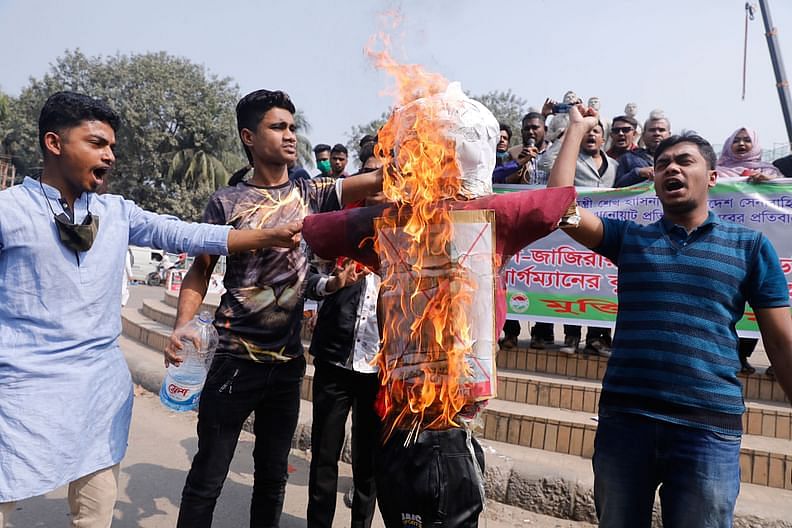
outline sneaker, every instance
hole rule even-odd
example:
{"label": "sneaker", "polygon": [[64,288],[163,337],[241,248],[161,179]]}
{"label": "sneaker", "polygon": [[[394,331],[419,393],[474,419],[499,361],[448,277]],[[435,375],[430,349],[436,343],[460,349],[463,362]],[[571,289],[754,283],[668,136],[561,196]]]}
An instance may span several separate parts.
{"label": "sneaker", "polygon": [[503,349],[513,349],[518,348],[518,336],[510,335],[506,335],[500,342],[500,347]]}
{"label": "sneaker", "polygon": [[530,342],[530,348],[534,349],[538,349],[540,350],[545,348],[545,340],[540,337],[536,336],[532,336]]}
{"label": "sneaker", "polygon": [[766,377],[767,376],[773,378],[775,377],[774,372],[774,370],[772,366],[768,366],[765,372]]}
{"label": "sneaker", "polygon": [[586,343],[586,348],[585,346],[584,352],[588,354],[595,355],[607,358],[611,356],[611,352],[610,350],[604,341],[598,338],[596,338]]}
{"label": "sneaker", "polygon": [[564,353],[569,354],[575,354],[578,350],[579,345],[580,341],[580,337],[572,336],[565,336],[564,344],[559,350]]}
{"label": "sneaker", "polygon": [[755,373],[756,369],[752,366],[749,364],[747,360],[745,360],[741,365],[741,373],[749,375]]}

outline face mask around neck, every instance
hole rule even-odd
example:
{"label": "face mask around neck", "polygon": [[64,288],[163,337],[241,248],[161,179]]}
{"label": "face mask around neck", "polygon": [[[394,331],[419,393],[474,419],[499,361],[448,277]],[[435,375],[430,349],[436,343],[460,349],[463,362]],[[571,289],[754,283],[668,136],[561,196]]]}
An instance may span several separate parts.
{"label": "face mask around neck", "polygon": [[49,199],[47,196],[40,179],[39,183],[46,202],[53,215],[59,235],[59,240],[64,246],[77,252],[84,252],[89,250],[96,238],[99,226],[99,217],[92,214],[89,209],[86,216],[81,224],[73,224],[71,220],[65,213],[55,214]]}
{"label": "face mask around neck", "polygon": [[59,235],[60,242],[68,248],[78,252],[84,252],[89,250],[96,238],[99,226],[99,217],[88,213],[81,224],[73,224],[66,214],[62,213],[54,216]]}

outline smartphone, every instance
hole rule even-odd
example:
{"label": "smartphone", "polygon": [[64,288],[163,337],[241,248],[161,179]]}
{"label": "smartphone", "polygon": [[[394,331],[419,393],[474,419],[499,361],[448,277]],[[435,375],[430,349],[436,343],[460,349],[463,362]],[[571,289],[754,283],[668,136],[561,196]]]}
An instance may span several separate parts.
{"label": "smartphone", "polygon": [[554,114],[559,114],[568,113],[573,105],[566,103],[556,103],[555,105],[554,103],[552,110]]}

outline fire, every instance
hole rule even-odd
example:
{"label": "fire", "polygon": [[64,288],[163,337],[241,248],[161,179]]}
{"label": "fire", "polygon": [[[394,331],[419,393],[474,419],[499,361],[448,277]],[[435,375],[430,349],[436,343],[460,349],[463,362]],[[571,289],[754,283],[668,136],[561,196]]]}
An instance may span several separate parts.
{"label": "fire", "polygon": [[384,420],[386,438],[397,428],[409,430],[411,440],[423,429],[440,429],[459,426],[455,418],[467,402],[464,380],[471,374],[466,358],[472,350],[471,326],[467,315],[477,283],[466,271],[453,244],[454,228],[451,211],[441,203],[460,197],[461,173],[456,157],[455,140],[448,135],[443,105],[430,97],[445,90],[449,83],[439,75],[425,72],[419,65],[400,65],[386,52],[369,52],[378,66],[396,78],[399,106],[379,132],[375,154],[383,163],[383,192],[396,205],[394,211],[378,220],[375,247],[383,263],[381,329],[382,347],[377,359],[384,388]]}

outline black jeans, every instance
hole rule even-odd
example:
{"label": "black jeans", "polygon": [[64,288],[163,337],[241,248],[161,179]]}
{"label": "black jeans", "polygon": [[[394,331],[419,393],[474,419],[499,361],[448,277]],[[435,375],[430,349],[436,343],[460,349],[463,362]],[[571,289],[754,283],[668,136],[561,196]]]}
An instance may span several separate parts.
{"label": "black jeans", "polygon": [[250,528],[277,527],[280,520],[288,475],[288,457],[299,414],[301,382],[305,372],[305,358],[301,356],[284,363],[260,363],[224,356],[216,356],[208,374],[199,404],[198,421],[198,448],[184,487],[177,526],[181,528],[210,528],[215,506],[228,472],[243,424],[251,412],[255,411],[254,478],[250,515]]}
{"label": "black jeans", "polygon": [[738,354],[742,365],[747,362],[747,358],[751,356],[759,340],[755,338],[739,338],[738,347]]}
{"label": "black jeans", "polygon": [[554,341],[554,326],[552,323],[538,322],[531,328],[531,336],[534,338],[538,338],[551,343]]}
{"label": "black jeans", "polygon": [[363,374],[316,359],[314,363],[315,372],[313,382],[313,414],[311,446],[312,454],[309,477],[309,495],[307,513],[307,524],[308,528],[321,527],[332,528],[335,510],[338,475],[338,463],[343,446],[347,416],[352,409],[352,463],[354,490],[351,517],[351,528],[368,528],[371,524],[376,502],[376,490],[373,468],[374,449],[379,439],[380,421],[373,407],[379,387],[379,379],[376,373]]}
{"label": "black jeans", "polygon": [[[611,329],[607,327],[588,327],[586,341],[588,345],[592,340],[597,339],[603,340],[607,346],[611,346],[612,339],[611,336]],[[581,326],[575,325],[564,325],[565,336],[571,336],[580,339],[581,335]]]}
{"label": "black jeans", "polygon": [[[416,442],[405,447],[406,431],[397,429],[377,453],[375,466],[379,506],[386,528],[402,528],[406,526],[457,528],[474,528],[478,526],[478,518],[483,508],[482,498],[479,489],[479,480],[472,456],[466,442],[467,430],[453,429],[421,432]],[[483,475],[484,467],[484,454],[475,438],[471,438],[477,461]]]}
{"label": "black jeans", "polygon": [[503,327],[503,330],[505,337],[518,337],[521,332],[521,326],[519,320],[506,320]]}

